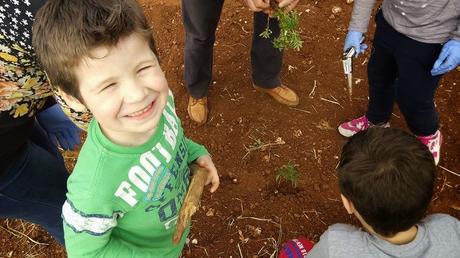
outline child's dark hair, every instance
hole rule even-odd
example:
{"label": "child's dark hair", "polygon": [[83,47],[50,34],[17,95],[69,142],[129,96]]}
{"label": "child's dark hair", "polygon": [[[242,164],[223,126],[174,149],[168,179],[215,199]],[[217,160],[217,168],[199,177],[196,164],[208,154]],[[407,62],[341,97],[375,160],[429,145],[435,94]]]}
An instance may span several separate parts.
{"label": "child's dark hair", "polygon": [[83,57],[91,57],[90,53],[94,48],[102,46],[115,46],[121,38],[137,33],[147,40],[153,52],[157,54],[154,40],[151,29],[141,7],[135,0],[48,0],[44,6],[37,13],[33,28],[33,45],[42,65],[45,69],[51,82],[65,92],[83,102],[78,86],[78,82],[73,70],[81,61]]}
{"label": "child's dark hair", "polygon": [[413,136],[401,130],[386,128],[370,128],[369,130],[361,132],[350,138],[343,148],[341,159],[338,169],[339,184],[341,192],[351,202],[362,217],[377,233],[383,236],[390,237],[399,232],[409,229],[424,217],[432,197],[435,178],[436,167],[432,155],[426,146]]}

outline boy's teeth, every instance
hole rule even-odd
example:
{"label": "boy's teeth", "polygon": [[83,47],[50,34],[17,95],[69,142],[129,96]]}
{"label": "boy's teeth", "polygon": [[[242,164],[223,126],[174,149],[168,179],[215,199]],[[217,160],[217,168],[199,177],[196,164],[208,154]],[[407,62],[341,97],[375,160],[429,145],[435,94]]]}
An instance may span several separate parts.
{"label": "boy's teeth", "polygon": [[148,106],[142,110],[136,112],[129,115],[129,116],[133,117],[131,116],[137,116],[147,111],[150,107],[150,105]]}

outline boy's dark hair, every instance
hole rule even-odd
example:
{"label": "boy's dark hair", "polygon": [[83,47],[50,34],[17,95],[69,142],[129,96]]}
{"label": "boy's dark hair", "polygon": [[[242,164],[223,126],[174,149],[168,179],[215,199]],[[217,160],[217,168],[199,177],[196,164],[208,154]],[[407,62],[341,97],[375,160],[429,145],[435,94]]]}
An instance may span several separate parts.
{"label": "boy's dark hair", "polygon": [[355,208],[366,222],[373,228],[375,232],[383,236],[390,237],[399,232],[407,230],[423,218],[432,198],[436,168],[432,155],[426,146],[413,136],[401,130],[386,128],[370,128],[369,130],[361,132],[350,138],[343,148],[340,163],[338,169],[339,186],[342,194],[353,203]]}
{"label": "boy's dark hair", "polygon": [[33,45],[42,65],[45,69],[51,82],[65,92],[83,102],[78,86],[78,81],[73,70],[85,56],[90,57],[90,51],[97,47],[104,46],[115,46],[121,38],[137,33],[145,38],[149,43],[151,49],[157,55],[155,44],[151,29],[141,7],[135,0],[48,0],[44,6],[37,13],[33,28]]}

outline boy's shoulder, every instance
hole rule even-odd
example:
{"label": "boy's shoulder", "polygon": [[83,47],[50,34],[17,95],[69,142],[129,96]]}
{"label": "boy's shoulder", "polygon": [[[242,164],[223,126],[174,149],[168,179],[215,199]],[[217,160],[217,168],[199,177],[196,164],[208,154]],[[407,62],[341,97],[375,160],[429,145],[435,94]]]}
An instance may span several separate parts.
{"label": "boy's shoulder", "polygon": [[338,223],[332,225],[325,231],[321,237],[321,241],[326,241],[332,245],[336,246],[343,246],[341,245],[349,246],[350,244],[358,246],[367,245],[367,238],[369,234],[361,228],[359,227],[347,224]]}
{"label": "boy's shoulder", "polygon": [[105,166],[104,164],[110,162],[110,155],[99,142],[96,138],[95,133],[94,126],[97,126],[97,122],[93,119],[90,123],[88,128],[87,135],[86,139],[81,148],[74,168],[72,173],[69,178],[68,183],[68,187],[74,188],[76,186],[81,190],[88,189],[86,190],[91,191],[96,183],[100,180],[97,179],[102,176],[101,171]]}
{"label": "boy's shoulder", "polygon": [[309,257],[364,257],[368,257],[368,247],[369,243],[368,236],[369,234],[358,227],[346,224],[333,224],[321,235],[320,240],[313,249]]}
{"label": "boy's shoulder", "polygon": [[456,224],[460,223],[460,221],[456,218],[447,214],[440,213],[437,213],[429,215],[422,220],[422,223],[429,224],[429,225],[448,224]]}
{"label": "boy's shoulder", "polygon": [[436,213],[438,214],[432,214],[423,219],[419,224],[424,226],[430,235],[435,235],[438,240],[444,237],[448,238],[453,237],[451,233],[456,232],[457,236],[457,240],[460,240],[460,220],[447,214]]}
{"label": "boy's shoulder", "polygon": [[335,224],[331,225],[323,235],[326,235],[329,241],[335,242],[339,241],[340,242],[349,242],[352,238],[353,240],[354,241],[366,241],[365,239],[368,234],[366,231],[362,230],[362,228],[355,226],[347,224],[337,223],[339,224]]}

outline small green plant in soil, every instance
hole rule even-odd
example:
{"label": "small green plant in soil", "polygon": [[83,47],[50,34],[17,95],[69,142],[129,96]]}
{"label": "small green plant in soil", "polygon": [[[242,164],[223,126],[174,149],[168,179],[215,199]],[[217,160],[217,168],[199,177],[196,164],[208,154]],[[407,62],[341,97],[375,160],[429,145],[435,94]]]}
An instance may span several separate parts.
{"label": "small green plant in soil", "polygon": [[299,172],[296,167],[296,165],[290,164],[286,164],[288,165],[284,165],[277,170],[276,175],[276,181],[279,185],[282,182],[290,183],[293,187],[297,187],[297,185],[299,178]]}
{"label": "small green plant in soil", "polygon": [[[287,12],[273,4],[272,4],[274,11],[274,17],[278,19],[280,28],[280,35],[274,39],[273,44],[275,48],[281,50],[289,48],[297,50],[300,50],[303,44],[303,42],[300,37],[298,30],[299,21],[300,17],[298,13],[294,10]],[[263,38],[270,38],[273,33],[269,27],[270,17],[267,20],[267,25],[265,30],[259,35]]]}

